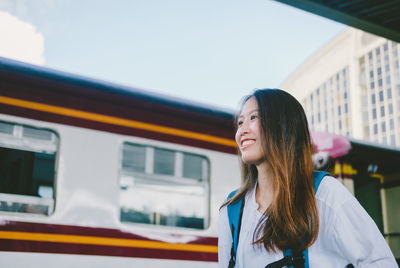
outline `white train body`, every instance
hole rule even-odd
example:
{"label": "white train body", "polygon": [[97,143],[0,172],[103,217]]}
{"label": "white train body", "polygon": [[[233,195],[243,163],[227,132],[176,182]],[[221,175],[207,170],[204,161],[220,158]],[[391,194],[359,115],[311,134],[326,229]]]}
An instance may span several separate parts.
{"label": "white train body", "polygon": [[[232,114],[226,112],[181,102],[143,92],[118,91],[112,86],[41,70],[38,76],[30,66],[21,65],[19,71],[14,73],[18,78],[8,76],[1,88],[0,133],[1,157],[10,159],[1,163],[2,171],[12,169],[11,158],[16,154],[24,154],[17,160],[25,165],[33,160],[33,170],[29,176],[17,176],[28,185],[31,180],[35,182],[29,191],[12,186],[16,183],[9,175],[2,180],[9,184],[0,189],[0,267],[95,267],[217,267],[217,231],[218,209],[226,197],[227,193],[240,184],[240,173],[233,138]],[[160,109],[159,116],[168,116],[170,120],[164,124],[156,123],[158,116],[151,115],[145,116],[143,121],[113,114],[95,111],[99,105],[118,107],[118,102],[107,99],[102,95],[114,95],[129,102],[139,96],[136,102],[147,107],[138,109],[144,112]],[[80,92],[99,86],[104,88],[90,91],[100,99],[87,104],[92,96],[78,95],[75,99],[81,102],[78,106],[68,106],[74,101],[62,103],[64,99],[77,93],[77,82]],[[218,128],[225,128],[225,138],[201,129],[210,124],[211,132],[218,133]],[[56,94],[57,103],[53,103],[47,92]],[[24,98],[19,95],[18,86],[24,86]],[[203,123],[198,125],[199,116]],[[139,131],[139,135],[129,133]],[[185,120],[177,118],[180,114]],[[132,166],[129,161],[133,155]]]}

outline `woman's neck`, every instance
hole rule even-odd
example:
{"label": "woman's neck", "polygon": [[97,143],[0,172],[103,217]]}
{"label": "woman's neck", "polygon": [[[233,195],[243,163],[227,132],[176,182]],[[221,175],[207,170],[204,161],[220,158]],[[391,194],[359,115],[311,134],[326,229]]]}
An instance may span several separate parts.
{"label": "woman's neck", "polygon": [[256,192],[255,197],[257,202],[259,206],[258,210],[263,213],[267,210],[273,200],[274,193],[273,180],[273,179],[267,164],[264,162],[258,165],[257,164],[258,178]]}

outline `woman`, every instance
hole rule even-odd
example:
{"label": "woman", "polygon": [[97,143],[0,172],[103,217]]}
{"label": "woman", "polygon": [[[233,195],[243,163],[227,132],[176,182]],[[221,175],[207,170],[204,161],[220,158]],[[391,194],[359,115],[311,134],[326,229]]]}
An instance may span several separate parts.
{"label": "woman", "polygon": [[227,214],[227,206],[240,200],[244,200],[235,267],[264,267],[283,258],[283,252],[290,247],[295,252],[301,252],[308,248],[308,261],[310,267],[345,267],[349,264],[359,267],[398,267],[388,246],[374,222],[347,189],[333,177],[327,176],[323,179],[316,194],[314,194],[313,177],[312,146],[305,114],[299,102],[287,92],[276,89],[257,90],[251,95],[245,97],[237,122],[236,141],[238,145],[242,168],[242,176],[243,184],[233,197],[227,200],[220,209],[219,226],[219,266],[227,268],[231,259],[232,235]]}

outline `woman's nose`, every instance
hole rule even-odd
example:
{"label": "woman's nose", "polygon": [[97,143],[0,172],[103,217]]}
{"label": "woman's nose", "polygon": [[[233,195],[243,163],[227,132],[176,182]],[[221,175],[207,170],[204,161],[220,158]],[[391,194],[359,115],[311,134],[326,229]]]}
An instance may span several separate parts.
{"label": "woman's nose", "polygon": [[248,120],[244,120],[239,130],[240,132],[239,131],[240,136],[241,136],[248,133],[249,129],[249,125],[247,121]]}

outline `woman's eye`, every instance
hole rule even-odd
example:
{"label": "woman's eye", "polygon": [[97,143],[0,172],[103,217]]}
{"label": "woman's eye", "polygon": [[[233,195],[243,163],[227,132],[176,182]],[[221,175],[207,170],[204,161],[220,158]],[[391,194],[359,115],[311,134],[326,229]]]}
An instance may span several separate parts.
{"label": "woman's eye", "polygon": [[249,118],[252,120],[256,119],[257,118],[259,117],[257,115],[253,115]]}
{"label": "woman's eye", "polygon": [[238,121],[237,124],[239,126],[241,126],[243,123],[243,121]]}

